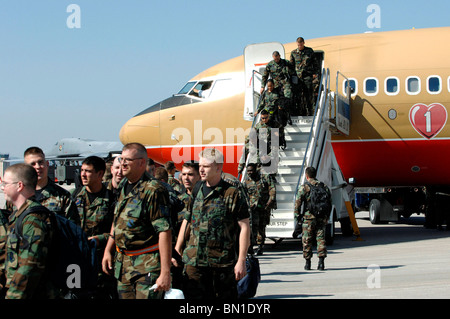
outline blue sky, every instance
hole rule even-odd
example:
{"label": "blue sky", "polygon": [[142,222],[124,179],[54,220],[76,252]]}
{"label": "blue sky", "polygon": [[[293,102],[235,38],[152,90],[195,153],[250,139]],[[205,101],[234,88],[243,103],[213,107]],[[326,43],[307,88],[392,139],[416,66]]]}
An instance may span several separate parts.
{"label": "blue sky", "polygon": [[[28,146],[37,145],[48,150],[59,138],[76,137],[117,141],[120,128],[128,119],[147,107],[175,93],[192,77],[211,66],[242,54],[245,46],[252,43],[276,41],[283,43],[294,42],[297,37],[312,38],[372,31],[376,32],[405,29],[448,26],[449,0],[418,1],[334,0],[313,1],[293,0],[266,1],[242,0],[170,0],[162,1],[146,0],[112,1],[90,0],[0,0],[0,111],[1,127],[0,152],[19,157]],[[366,10],[371,3],[380,7],[380,28],[370,29],[366,22],[371,13]],[[80,28],[68,28],[67,21],[75,11],[66,11],[70,4],[77,4],[80,10]],[[424,39],[417,39],[418,48],[423,45]]]}

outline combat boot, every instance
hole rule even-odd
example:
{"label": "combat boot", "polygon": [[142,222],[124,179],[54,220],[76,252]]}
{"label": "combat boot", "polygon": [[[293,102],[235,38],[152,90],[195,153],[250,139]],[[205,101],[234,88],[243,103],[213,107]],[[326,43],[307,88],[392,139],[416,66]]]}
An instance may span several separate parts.
{"label": "combat boot", "polygon": [[310,259],[306,259],[306,262],[304,268],[306,270],[311,270],[311,261]]}
{"label": "combat boot", "polygon": [[316,269],[321,270],[323,270],[321,271],[325,270],[324,259],[324,257],[319,257],[318,268]]}

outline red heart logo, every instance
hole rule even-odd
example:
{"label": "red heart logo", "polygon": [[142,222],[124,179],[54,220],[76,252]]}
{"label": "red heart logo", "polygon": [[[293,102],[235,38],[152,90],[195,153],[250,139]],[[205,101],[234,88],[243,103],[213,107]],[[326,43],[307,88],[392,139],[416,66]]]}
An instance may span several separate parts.
{"label": "red heart logo", "polygon": [[428,106],[422,103],[418,103],[413,106],[410,110],[409,114],[409,118],[412,125],[417,132],[426,138],[430,139],[434,137],[442,130],[446,123],[448,117],[446,108],[441,104],[437,103],[433,103]]}

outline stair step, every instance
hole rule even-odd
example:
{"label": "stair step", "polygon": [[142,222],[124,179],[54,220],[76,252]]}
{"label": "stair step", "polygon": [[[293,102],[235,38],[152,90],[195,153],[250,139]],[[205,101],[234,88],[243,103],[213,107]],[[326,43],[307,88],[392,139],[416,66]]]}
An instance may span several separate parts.
{"label": "stair step", "polygon": [[291,165],[292,166],[279,166],[277,171],[278,175],[299,175],[301,167],[302,164],[298,165],[298,166],[296,165],[295,167]]}
{"label": "stair step", "polygon": [[280,210],[284,210],[291,213],[294,212],[294,203],[293,201],[289,202],[278,202],[277,200],[277,210],[272,210],[272,214],[274,218],[278,218],[277,215]]}
{"label": "stair step", "polygon": [[293,183],[295,182],[291,183],[276,184],[276,187],[277,195],[279,191],[290,192],[295,192],[296,190],[297,183]]}
{"label": "stair step", "polygon": [[306,148],[294,150],[287,148],[283,151],[281,150],[279,151],[280,159],[286,158],[288,159],[293,158],[300,159],[298,158],[303,158],[306,152]]}
{"label": "stair step", "polygon": [[[290,135],[285,135],[285,138],[286,142],[304,143],[307,144],[307,143],[309,139],[309,135],[297,135],[294,134]],[[289,147],[289,144],[288,145]]]}
{"label": "stair step", "polygon": [[277,178],[276,176],[277,183],[281,184],[286,183],[293,183],[297,184],[299,177],[298,175],[290,174],[281,174],[283,175],[278,174]]}

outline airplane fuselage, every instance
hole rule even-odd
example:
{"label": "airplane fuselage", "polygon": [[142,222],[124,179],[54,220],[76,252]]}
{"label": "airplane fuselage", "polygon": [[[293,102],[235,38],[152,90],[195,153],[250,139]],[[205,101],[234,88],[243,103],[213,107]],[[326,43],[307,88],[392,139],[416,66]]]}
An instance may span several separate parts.
{"label": "airplane fuselage", "polygon": [[[306,45],[323,54],[325,68],[329,68],[332,75],[340,72],[347,77],[349,82],[338,80],[337,89],[343,95],[345,83],[349,83],[356,89],[351,98],[350,130],[348,135],[332,135],[332,146],[339,165],[346,179],[354,178],[356,186],[400,186],[448,184],[450,177],[446,164],[450,148],[450,128],[447,122],[447,111],[450,106],[450,60],[448,56],[450,45],[446,39],[450,39],[450,28],[429,29],[371,33],[306,40]],[[192,79],[193,85],[209,82],[213,85],[210,95],[214,94],[216,84],[226,88],[219,95],[202,98],[192,93],[178,95],[186,100],[173,105],[168,99],[166,104],[158,103],[129,120],[123,127],[120,133],[121,143],[138,142],[146,145],[150,157],[160,164],[172,159],[180,167],[185,160],[195,159],[202,148],[209,146],[221,147],[226,157],[224,171],[235,175],[245,137],[251,126],[251,122],[244,119],[244,88],[248,80],[244,75],[244,60],[242,56],[221,63],[201,73]],[[290,52],[296,48],[296,43],[285,44],[286,59],[290,59]],[[330,90],[336,91],[336,82],[332,77]],[[223,85],[228,78],[234,85]]]}

